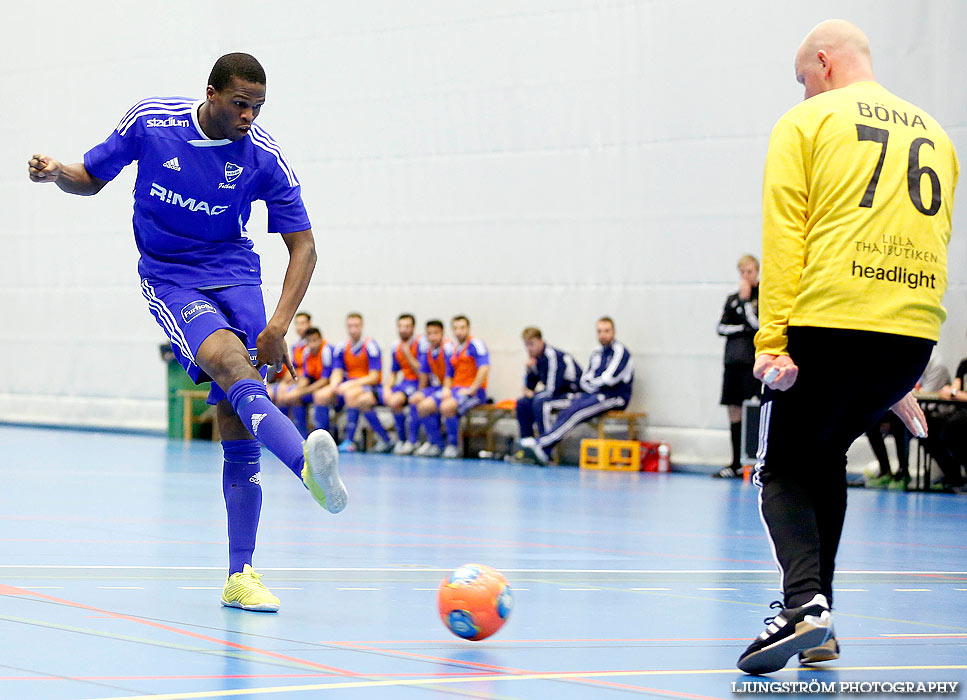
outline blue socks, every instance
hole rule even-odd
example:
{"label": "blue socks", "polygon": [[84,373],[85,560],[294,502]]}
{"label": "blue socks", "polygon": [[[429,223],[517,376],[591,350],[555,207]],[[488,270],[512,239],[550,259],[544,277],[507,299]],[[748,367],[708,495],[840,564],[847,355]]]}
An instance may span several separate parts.
{"label": "blue socks", "polygon": [[350,442],[354,441],[359,418],[359,413],[358,409],[348,408],[346,410],[346,422],[344,440]]}
{"label": "blue socks", "polygon": [[445,417],[445,424],[447,435],[447,444],[455,446],[458,444],[459,424],[459,416]]}
{"label": "blue socks", "polygon": [[308,434],[307,415],[307,410],[305,406],[295,406],[291,408],[292,420],[302,437],[306,438]]}
{"label": "blue socks", "polygon": [[229,575],[240,572],[245,564],[251,565],[256,542],[262,498],[259,461],[261,454],[260,444],[255,440],[222,441],[224,455],[223,474],[223,493],[227,512],[229,551]]}
{"label": "blue socks", "polygon": [[426,416],[423,419],[423,425],[429,441],[433,444],[442,447],[443,445],[443,440],[441,436],[439,415],[434,413]]}
{"label": "blue socks", "polygon": [[407,440],[406,429],[406,413],[402,410],[401,412],[393,414],[395,423],[397,437],[400,442]]}
{"label": "blue socks", "polygon": [[409,410],[408,441],[414,444],[418,441],[421,422],[418,411],[417,406],[410,406]]}
{"label": "blue socks", "polygon": [[385,442],[390,442],[390,438],[387,432],[381,423],[374,409],[363,414],[372,429],[381,440]]}
{"label": "blue socks", "polygon": [[302,445],[303,440],[296,427],[270,400],[265,386],[261,381],[245,379],[237,382],[230,387],[227,393],[228,399],[242,423],[250,430],[257,440],[263,444],[291,470],[301,481],[301,472],[304,461]]}
{"label": "blue socks", "polygon": [[330,430],[330,414],[329,405],[324,406],[314,406],[314,424],[316,429]]}

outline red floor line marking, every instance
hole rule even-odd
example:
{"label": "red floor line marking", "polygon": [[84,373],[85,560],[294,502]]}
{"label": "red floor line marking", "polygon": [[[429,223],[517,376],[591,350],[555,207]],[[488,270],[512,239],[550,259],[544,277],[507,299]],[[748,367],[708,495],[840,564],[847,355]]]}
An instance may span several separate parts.
{"label": "red floor line marking", "polygon": [[304,664],[308,666],[332,672],[338,675],[356,677],[362,675],[347,670],[273,652],[204,635],[187,630],[163,624],[116,612],[105,610],[84,604],[39,593],[0,583],[0,595],[31,596],[68,606],[86,610],[133,622],[197,639],[245,651],[253,652],[273,658]]}
{"label": "red floor line marking", "polygon": [[[919,575],[927,578],[931,578],[947,580],[956,581],[967,581],[967,577],[962,577],[952,576],[940,574],[921,574]],[[913,575],[911,574],[905,574],[908,575]]]}

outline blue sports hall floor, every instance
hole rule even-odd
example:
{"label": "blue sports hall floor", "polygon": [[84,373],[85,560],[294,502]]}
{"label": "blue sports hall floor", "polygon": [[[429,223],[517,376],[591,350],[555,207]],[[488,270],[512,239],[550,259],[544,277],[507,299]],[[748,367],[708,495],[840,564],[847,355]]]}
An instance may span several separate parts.
{"label": "blue sports hall floor", "polygon": [[[377,455],[347,455],[341,467],[350,492],[350,506],[337,517],[324,512],[274,457],[263,457],[264,501],[256,567],[283,603],[279,614],[251,613],[219,606],[226,551],[219,445],[197,441],[188,445],[153,436],[0,426],[0,699],[13,700],[56,698],[487,698],[737,698],[752,679],[734,668],[737,656],[761,629],[768,604],[777,597],[777,576],[758,516],[754,486],[693,475],[583,472],[575,468],[537,468],[474,460],[448,462]],[[820,668],[806,669],[792,662],[773,681],[866,682],[934,682],[967,680],[967,497],[853,490],[838,564],[836,625],[843,657]],[[472,561],[502,569],[515,591],[515,610],[502,630],[486,641],[471,643],[450,635],[436,615],[436,589],[445,572]]]}

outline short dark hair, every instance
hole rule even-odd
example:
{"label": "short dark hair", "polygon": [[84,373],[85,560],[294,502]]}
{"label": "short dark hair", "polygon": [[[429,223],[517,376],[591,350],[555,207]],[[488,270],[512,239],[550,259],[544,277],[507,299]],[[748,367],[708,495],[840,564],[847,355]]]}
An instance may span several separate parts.
{"label": "short dark hair", "polygon": [[431,319],[425,323],[426,328],[434,327],[438,328],[443,331],[444,325],[442,321],[438,319]]}
{"label": "short dark hair", "polygon": [[398,316],[397,321],[398,322],[405,319],[408,319],[415,324],[415,316],[410,313],[403,313]]}
{"label": "short dark hair", "polygon": [[469,326],[470,325],[470,321],[467,316],[460,314],[462,315],[457,315],[452,318],[451,320],[451,324],[452,324],[460,320],[465,321],[468,325]]}
{"label": "short dark hair", "polygon": [[612,318],[608,316],[603,316],[598,319],[598,323],[604,322],[609,323],[613,329],[615,325]]}
{"label": "short dark hair", "polygon": [[311,321],[311,316],[308,312],[304,311],[299,311],[299,312],[295,314],[295,318],[297,318],[301,316],[305,317],[307,321]]}
{"label": "short dark hair", "polygon": [[347,320],[351,318],[358,318],[361,322],[363,319],[363,317],[361,313],[357,312],[349,312],[346,316]]}
{"label": "short dark hair", "polygon": [[307,337],[313,335],[317,335],[322,338],[322,333],[320,329],[316,327],[311,327],[306,330],[305,336]]}
{"label": "short dark hair", "polygon": [[231,53],[222,56],[215,62],[207,83],[219,92],[229,85],[234,76],[250,82],[265,85],[266,81],[265,71],[257,59],[246,53]]}

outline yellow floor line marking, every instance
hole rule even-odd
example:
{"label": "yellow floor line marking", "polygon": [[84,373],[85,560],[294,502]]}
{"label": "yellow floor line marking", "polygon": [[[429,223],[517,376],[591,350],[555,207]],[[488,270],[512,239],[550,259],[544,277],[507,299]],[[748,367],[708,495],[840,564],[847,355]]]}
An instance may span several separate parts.
{"label": "yellow floor line marking", "polygon": [[[607,677],[630,677],[700,675],[736,675],[737,669],[699,669],[579,672],[490,675],[455,678],[437,678],[367,681],[354,681],[314,684],[181,693],[99,698],[94,700],[192,700],[197,698],[228,697],[262,694],[273,694],[359,688],[451,685],[484,682],[541,680],[583,679]],[[841,667],[828,670],[834,673],[850,671],[920,671],[967,670],[967,665],[934,665],[930,666],[887,666]],[[783,670],[777,673],[799,673],[801,669],[797,667]]]}

